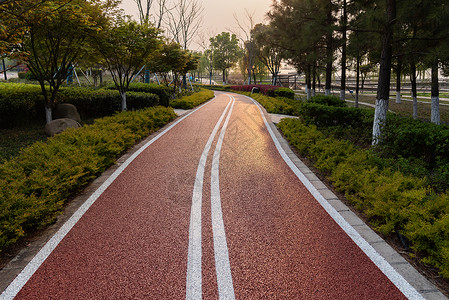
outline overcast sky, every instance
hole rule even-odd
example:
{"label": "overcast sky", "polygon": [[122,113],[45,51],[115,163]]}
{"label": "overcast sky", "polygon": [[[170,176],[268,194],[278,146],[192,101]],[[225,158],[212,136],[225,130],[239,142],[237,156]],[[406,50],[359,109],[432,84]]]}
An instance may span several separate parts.
{"label": "overcast sky", "polygon": [[[231,29],[236,30],[237,28],[236,22],[233,14],[236,14],[241,21],[248,21],[245,17],[245,8],[252,16],[253,14],[256,23],[264,23],[265,14],[270,10],[272,0],[202,0],[202,4],[204,9],[203,14],[203,25],[201,31],[209,37]],[[126,13],[135,16],[137,20],[137,6],[134,0],[122,0],[122,7]],[[193,43],[190,48],[198,48]]]}

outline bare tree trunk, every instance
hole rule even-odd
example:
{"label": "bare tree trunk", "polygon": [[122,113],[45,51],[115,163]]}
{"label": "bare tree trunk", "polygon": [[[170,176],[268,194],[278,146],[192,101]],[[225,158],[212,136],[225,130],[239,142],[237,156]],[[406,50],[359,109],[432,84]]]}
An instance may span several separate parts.
{"label": "bare tree trunk", "polygon": [[413,108],[413,118],[416,119],[418,118],[418,111],[417,92],[417,85],[416,70],[416,66],[415,62],[412,62],[411,65],[411,78],[410,76],[412,86],[412,90]]}
{"label": "bare tree trunk", "polygon": [[391,70],[392,50],[393,28],[393,24],[396,17],[396,0],[387,0],[387,17],[386,26],[384,30],[382,42],[382,50],[380,66],[375,112],[373,127],[373,145],[378,144],[380,138],[387,119],[387,115],[389,103],[389,94]]}
{"label": "bare tree trunk", "polygon": [[400,58],[398,58],[398,61],[396,73],[396,104],[401,104],[402,101],[401,96],[401,79],[402,67],[402,63]]}
{"label": "bare tree trunk", "polygon": [[356,109],[359,105],[359,97],[360,73],[360,55],[358,55],[357,58],[356,66],[357,70],[356,71],[356,87],[355,104]]}
{"label": "bare tree trunk", "polygon": [[122,100],[122,111],[126,111],[127,109],[126,93],[127,92],[120,92]]}
{"label": "bare tree trunk", "polygon": [[52,107],[48,107],[46,104],[45,109],[46,122],[47,124],[50,123],[52,120]]}
{"label": "bare tree trunk", "polygon": [[316,94],[316,63],[314,63],[312,73],[313,73],[312,78],[312,96],[313,98]]}
{"label": "bare tree trunk", "polygon": [[[325,91],[325,95],[327,96],[331,94],[332,69],[333,57],[333,48],[332,50],[333,44],[333,40],[332,33],[327,33],[326,38],[326,74]],[[332,8],[330,2],[327,14],[327,23],[329,27],[329,29],[332,25]]]}
{"label": "bare tree trunk", "polygon": [[341,75],[341,82],[340,95],[340,99],[345,102],[346,81],[346,64],[347,50],[346,52],[347,46],[347,31],[346,25],[347,21],[347,1],[345,0],[343,2],[343,35],[342,56],[342,63],[341,68],[342,66]]}
{"label": "bare tree trunk", "polygon": [[2,58],[3,69],[4,73],[4,77],[5,81],[8,80],[7,75],[6,69],[5,60],[6,59]]}
{"label": "bare tree trunk", "polygon": [[435,124],[440,124],[440,120],[439,101],[439,84],[438,79],[439,81],[438,74],[438,61],[436,58],[432,64],[432,71],[431,78],[432,76],[431,93],[431,122]]}
{"label": "bare tree trunk", "polygon": [[306,79],[306,83],[307,89],[306,87],[307,96],[307,100],[310,100],[311,96],[311,66],[309,65],[307,66]]}

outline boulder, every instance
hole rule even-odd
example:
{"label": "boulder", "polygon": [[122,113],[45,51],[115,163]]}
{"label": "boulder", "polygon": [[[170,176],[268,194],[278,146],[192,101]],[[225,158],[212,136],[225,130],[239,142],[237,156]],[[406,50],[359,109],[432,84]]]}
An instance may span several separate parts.
{"label": "boulder", "polygon": [[45,126],[45,133],[49,136],[51,137],[64,131],[69,128],[80,128],[81,126],[77,121],[67,118],[60,118],[62,119],[57,119],[52,121]]}
{"label": "boulder", "polygon": [[81,119],[79,113],[78,113],[76,108],[73,104],[65,103],[60,103],[62,104],[57,104],[55,114],[56,119],[61,119],[66,118],[74,120],[78,122],[79,123],[81,123]]}

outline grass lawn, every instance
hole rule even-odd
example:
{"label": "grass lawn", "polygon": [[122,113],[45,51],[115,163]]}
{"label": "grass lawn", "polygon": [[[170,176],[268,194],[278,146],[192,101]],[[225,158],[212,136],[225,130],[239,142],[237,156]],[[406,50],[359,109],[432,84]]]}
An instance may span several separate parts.
{"label": "grass lawn", "polygon": [[[413,111],[412,101],[404,101],[400,104],[396,104],[394,100],[389,100],[389,109],[392,111],[401,115],[412,117]],[[426,103],[418,102],[418,117],[421,119],[430,120],[431,106],[430,102]],[[440,105],[440,114],[441,122],[449,123],[449,106]],[[359,101],[368,103],[375,104],[375,97],[371,96],[359,95]]]}
{"label": "grass lawn", "polygon": [[44,125],[39,125],[33,124],[27,127],[8,129],[0,129],[0,163],[5,160],[9,159],[18,155],[21,149],[30,145],[37,141],[44,141],[47,137],[44,131]]}

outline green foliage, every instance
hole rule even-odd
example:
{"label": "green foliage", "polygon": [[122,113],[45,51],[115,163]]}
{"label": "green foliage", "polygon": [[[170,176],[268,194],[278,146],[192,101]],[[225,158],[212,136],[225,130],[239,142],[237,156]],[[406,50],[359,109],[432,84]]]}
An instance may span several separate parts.
{"label": "green foliage", "polygon": [[0,127],[13,127],[25,122],[29,122],[44,119],[44,113],[45,101],[42,95],[40,86],[14,83],[0,83]]}
{"label": "green foliage", "polygon": [[[159,104],[164,106],[168,106],[171,94],[170,90],[167,86],[155,84],[133,82],[129,85],[128,90],[128,91],[154,94],[159,96]],[[108,89],[112,89],[116,90],[117,89],[115,85],[111,85],[104,88]]]}
{"label": "green foliage", "polygon": [[342,141],[326,135],[313,125],[309,126],[297,119],[283,119],[278,125],[291,144],[297,149],[300,154],[311,159],[317,169],[326,174],[338,191],[344,193],[346,197],[354,206],[365,214],[374,228],[386,235],[394,233],[399,233],[405,236],[418,256],[423,257],[423,261],[439,269],[444,277],[449,278],[449,194],[437,194],[429,187],[425,178],[405,174],[391,168],[391,163],[375,156],[372,151],[360,149],[347,141]]}
{"label": "green foliage", "polygon": [[209,90],[202,89],[200,92],[187,96],[185,96],[179,99],[176,99],[170,102],[170,106],[174,108],[183,109],[190,109],[195,107],[209,100],[214,97],[214,92]]}
{"label": "green foliage", "polygon": [[[142,67],[162,46],[162,40],[159,30],[149,23],[138,24],[137,22],[123,19],[124,18],[117,18],[114,24],[109,24],[108,28],[99,32],[95,43],[95,47],[106,63],[116,86],[122,95],[126,93],[132,80]],[[126,111],[127,105],[125,100],[121,109]]]}
{"label": "green foliage", "polygon": [[372,126],[372,122],[374,114],[374,111],[370,110],[335,106],[324,105],[312,102],[303,102],[300,108],[300,114],[307,124],[314,124],[319,127],[342,126],[349,126],[359,128],[364,128]]}
{"label": "green foliage", "polygon": [[[32,121],[43,121],[45,102],[38,85],[4,83],[0,83],[0,127],[10,128],[25,123]],[[111,115],[115,112],[120,110],[121,106],[121,98],[118,91],[101,89],[97,90],[89,88],[71,87],[61,88],[57,96],[56,103],[70,103],[76,106],[82,118],[93,118]],[[127,92],[128,106],[131,110],[158,105],[159,99],[158,95],[142,92]],[[167,98],[163,88],[150,88]]]}
{"label": "green foliage", "polygon": [[270,90],[268,93],[268,96],[274,97],[278,97],[285,98],[294,99],[295,97],[295,93],[292,89],[288,88],[281,88],[283,87],[274,90]]}
{"label": "green foliage", "polygon": [[19,72],[18,74],[18,78],[20,79],[31,80],[29,81],[33,80],[36,80],[36,78],[33,74],[32,72],[28,71],[26,72]]}
{"label": "green foliage", "polygon": [[335,96],[316,95],[309,100],[307,101],[310,103],[314,103],[328,106],[341,107],[347,107],[346,102]]}
{"label": "green foliage", "polygon": [[[229,32],[223,32],[214,37],[210,38],[210,43],[213,54],[213,64],[215,69],[219,70],[223,70],[224,72],[228,69],[232,67],[236,64],[238,60],[242,50],[238,44],[239,42],[237,36],[234,34],[231,35]],[[226,81],[225,74],[223,74],[224,81]]]}
{"label": "green foliage", "polygon": [[44,142],[38,142],[27,148],[17,157],[0,165],[0,232],[0,251],[12,244],[22,237],[53,222],[62,209],[67,200],[73,196],[107,168],[112,165],[118,156],[129,148],[137,141],[145,137],[176,117],[171,108],[149,108],[136,112],[125,112],[101,119],[96,120],[93,125],[88,125],[78,129],[70,129]]}
{"label": "green foliage", "polygon": [[449,163],[449,126],[441,125],[437,125],[407,118],[391,118],[387,124],[381,141],[376,148],[380,156],[397,160],[404,159],[412,162],[420,160],[424,163],[433,185],[439,190],[444,191],[449,188],[449,175],[448,171]]}

